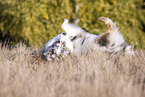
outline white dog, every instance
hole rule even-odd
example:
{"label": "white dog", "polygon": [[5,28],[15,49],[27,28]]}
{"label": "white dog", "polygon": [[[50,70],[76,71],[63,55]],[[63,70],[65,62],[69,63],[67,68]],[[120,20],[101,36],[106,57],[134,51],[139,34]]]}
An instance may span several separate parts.
{"label": "white dog", "polygon": [[43,54],[48,60],[51,60],[53,58],[59,57],[59,58],[67,56],[69,54],[75,55],[76,56],[84,54],[88,54],[90,52],[94,50],[99,51],[103,51],[111,53],[116,53],[122,51],[129,54],[133,54],[134,52],[130,50],[131,46],[127,45],[127,44],[121,33],[119,32],[119,28],[116,27],[116,23],[114,23],[111,19],[103,17],[98,18],[98,19],[104,22],[107,26],[107,30],[106,32],[99,35],[97,35],[91,34],[87,32],[79,27],[68,23],[70,22],[66,19],[64,19],[64,21],[61,27],[65,32],[62,33],[55,37],[49,42],[47,44],[45,47],[45,50]]}

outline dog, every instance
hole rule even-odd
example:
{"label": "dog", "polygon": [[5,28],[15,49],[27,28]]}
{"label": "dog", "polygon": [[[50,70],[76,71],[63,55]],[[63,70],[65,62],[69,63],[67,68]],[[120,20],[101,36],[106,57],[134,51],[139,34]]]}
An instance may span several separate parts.
{"label": "dog", "polygon": [[63,32],[55,37],[50,41],[49,41],[45,47],[45,52],[44,50],[43,55],[48,59],[46,60],[51,60],[56,58],[61,58],[65,57],[70,54],[75,56],[79,56],[83,54],[87,54],[93,52],[94,50],[97,51],[110,52],[108,53],[114,54],[122,51],[128,54],[132,55],[135,53],[131,50],[131,46],[127,44],[123,36],[119,31],[119,29],[120,28],[116,27],[116,23],[114,23],[111,19],[101,16],[103,17],[99,17],[98,19],[103,22],[107,25],[107,31],[99,35],[91,34],[87,32],[81,28],[77,26],[70,24],[68,20],[66,19],[64,19],[64,21],[61,26],[62,28],[65,32]]}

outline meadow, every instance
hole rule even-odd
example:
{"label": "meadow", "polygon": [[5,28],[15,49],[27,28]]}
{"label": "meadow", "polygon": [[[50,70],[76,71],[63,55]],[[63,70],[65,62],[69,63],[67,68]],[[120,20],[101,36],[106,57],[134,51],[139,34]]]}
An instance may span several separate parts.
{"label": "meadow", "polygon": [[[145,0],[0,0],[0,97],[145,97],[145,29]],[[120,29],[119,29],[127,43],[130,45],[134,44],[135,52],[135,56],[124,55],[123,53],[119,53],[114,55],[101,52],[92,52],[94,53],[87,56],[83,55],[79,57],[73,56],[69,56],[62,60],[57,59],[50,62],[43,60],[43,58],[39,52],[40,48],[39,47],[46,43],[55,36],[63,32],[61,26],[64,19],[68,19],[70,23],[78,26],[90,33],[98,35],[106,31],[106,27],[104,23],[98,21],[98,18],[102,16],[107,17],[114,21]],[[14,47],[9,48],[9,46],[1,46],[6,43]],[[22,42],[26,42],[25,44]]]}
{"label": "meadow", "polygon": [[125,55],[121,53],[115,55],[111,55],[106,53],[100,52],[95,52],[87,56],[84,55],[79,57],[69,56],[63,60],[55,60],[50,62],[39,59],[36,59],[32,56],[33,48],[29,48],[24,45],[20,43],[17,47],[9,49],[8,47],[1,47],[0,50],[0,97],[144,97],[145,95],[145,50],[136,50],[134,56]]}

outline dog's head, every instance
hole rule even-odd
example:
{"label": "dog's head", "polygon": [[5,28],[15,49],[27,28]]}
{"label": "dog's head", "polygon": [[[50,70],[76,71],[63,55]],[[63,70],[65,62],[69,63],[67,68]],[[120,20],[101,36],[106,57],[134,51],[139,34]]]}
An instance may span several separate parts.
{"label": "dog's head", "polygon": [[76,36],[73,36],[65,32],[61,33],[60,41],[63,43],[65,43],[66,47],[66,49],[68,49],[72,52],[74,48],[73,42],[75,42],[73,41],[77,38],[77,34]]}

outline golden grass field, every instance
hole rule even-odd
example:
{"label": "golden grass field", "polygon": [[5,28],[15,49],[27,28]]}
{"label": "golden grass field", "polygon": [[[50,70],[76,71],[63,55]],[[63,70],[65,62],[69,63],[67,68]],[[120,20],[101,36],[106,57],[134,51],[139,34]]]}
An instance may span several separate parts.
{"label": "golden grass field", "polygon": [[145,97],[145,51],[141,50],[135,51],[135,56],[131,56],[120,54],[115,55],[111,55],[100,52],[96,52],[92,55],[77,57],[70,56],[63,60],[62,61],[56,60],[52,62],[40,61],[34,60],[32,56],[33,48],[28,48],[24,45],[21,44],[16,47],[10,50],[6,47],[0,48],[0,97]]}

